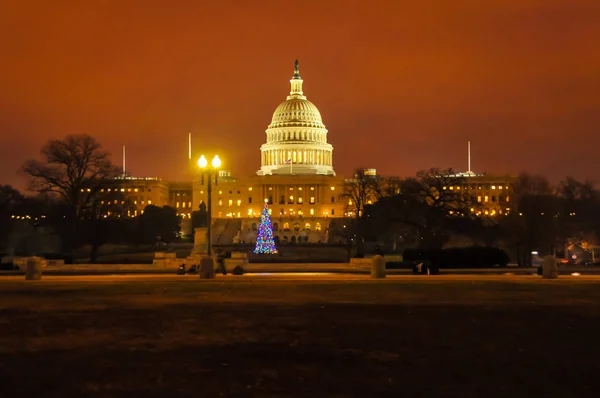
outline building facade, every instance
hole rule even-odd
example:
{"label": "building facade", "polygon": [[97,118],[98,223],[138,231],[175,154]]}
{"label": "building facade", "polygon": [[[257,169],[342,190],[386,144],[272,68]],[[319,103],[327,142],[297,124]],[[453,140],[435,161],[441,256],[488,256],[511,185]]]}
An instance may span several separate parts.
{"label": "building facade", "polygon": [[[216,184],[212,188],[212,209],[213,243],[218,244],[228,244],[241,242],[255,242],[261,213],[266,202],[272,218],[274,234],[277,240],[285,242],[329,242],[328,230],[334,219],[353,217],[353,203],[343,196],[345,187],[353,181],[336,175],[333,166],[333,146],[327,142],[328,132],[318,109],[304,94],[298,61],[296,61],[290,85],[290,94],[276,107],[266,131],[266,142],[260,147],[261,165],[255,176],[244,178],[235,178],[228,170],[220,170]],[[146,205],[169,206],[174,207],[182,218],[183,235],[192,235],[191,225],[192,215],[203,203],[208,203],[208,191],[205,182],[200,178],[187,182],[169,182],[154,178],[127,178],[115,180],[113,189],[121,194],[122,215],[132,217],[142,214]],[[491,216],[507,214],[510,210],[510,187],[513,180],[509,176],[497,177],[469,172],[460,174],[460,184],[445,189],[468,191],[472,201],[481,204],[472,212]],[[365,175],[377,176],[376,169],[366,169]]]}

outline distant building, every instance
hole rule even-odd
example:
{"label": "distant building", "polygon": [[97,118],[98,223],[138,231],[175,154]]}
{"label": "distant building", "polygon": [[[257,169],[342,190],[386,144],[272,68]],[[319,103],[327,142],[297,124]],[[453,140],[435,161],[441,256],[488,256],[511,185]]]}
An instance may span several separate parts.
{"label": "distant building", "polygon": [[[257,233],[260,214],[266,201],[272,217],[274,235],[278,241],[327,242],[328,230],[333,220],[354,216],[351,201],[342,197],[345,186],[353,181],[336,175],[333,166],[333,146],[327,142],[328,131],[316,106],[303,93],[303,81],[296,61],[289,95],[275,110],[266,131],[266,143],[261,146],[261,166],[254,177],[236,178],[227,170],[219,170],[218,184],[212,190],[213,243],[218,244],[229,244],[235,242],[255,242]],[[171,206],[182,216],[183,234],[191,234],[191,220],[193,211],[198,210],[201,203],[208,200],[206,187],[198,176],[194,181],[170,182],[155,178],[141,178],[125,177],[112,181],[113,188],[105,188],[121,194],[121,198],[116,201],[118,216],[133,217],[141,215],[146,205]],[[462,184],[447,189],[466,189],[482,206],[477,212],[486,215],[506,214],[510,208],[511,177],[494,177],[470,172],[461,174],[464,179]],[[389,193],[398,193],[396,178],[390,185],[386,182]],[[365,169],[365,175],[377,177],[376,169]],[[369,197],[366,204],[375,203],[376,197]]]}
{"label": "distant building", "polygon": [[479,205],[470,210],[475,212],[479,215],[492,216],[508,215],[513,207],[511,200],[513,193],[512,186],[517,177],[507,176],[497,176],[469,172],[465,173],[459,173],[461,184],[455,187],[448,187],[448,189],[461,189],[467,192],[466,194],[470,196],[470,201]]}

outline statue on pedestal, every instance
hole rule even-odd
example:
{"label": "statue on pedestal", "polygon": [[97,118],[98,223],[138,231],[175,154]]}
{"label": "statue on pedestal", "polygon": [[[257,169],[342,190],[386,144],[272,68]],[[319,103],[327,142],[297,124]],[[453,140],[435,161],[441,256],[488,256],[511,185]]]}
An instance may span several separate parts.
{"label": "statue on pedestal", "polygon": [[199,206],[199,210],[194,212],[192,215],[192,224],[193,228],[200,227],[207,227],[208,223],[208,213],[206,209],[206,204],[202,201]]}

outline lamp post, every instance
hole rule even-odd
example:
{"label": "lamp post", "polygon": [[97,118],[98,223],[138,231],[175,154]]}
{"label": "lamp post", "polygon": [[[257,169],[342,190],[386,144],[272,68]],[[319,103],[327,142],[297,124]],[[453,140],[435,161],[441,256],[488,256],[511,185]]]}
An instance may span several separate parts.
{"label": "lamp post", "polygon": [[207,251],[208,256],[212,256],[212,236],[211,232],[212,216],[212,180],[214,175],[215,185],[217,185],[218,179],[218,171],[221,165],[221,161],[217,154],[215,155],[211,162],[210,167],[205,156],[201,155],[198,161],[198,165],[201,170],[201,182],[204,186],[205,173],[207,176],[207,192],[208,196],[207,213]]}

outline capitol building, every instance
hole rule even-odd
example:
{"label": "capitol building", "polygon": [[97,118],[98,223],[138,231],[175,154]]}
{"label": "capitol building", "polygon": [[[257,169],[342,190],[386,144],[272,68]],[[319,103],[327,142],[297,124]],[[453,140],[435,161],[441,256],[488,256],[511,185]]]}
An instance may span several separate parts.
{"label": "capitol building", "polygon": [[[317,108],[303,92],[303,83],[297,59],[290,83],[290,92],[283,102],[276,107],[266,131],[266,141],[261,147],[261,166],[254,176],[239,179],[226,170],[219,170],[218,184],[212,188],[212,203],[213,243],[218,244],[228,244],[242,242],[255,242],[261,212],[266,201],[271,214],[276,241],[301,242],[327,242],[329,228],[333,219],[345,217],[349,201],[343,198],[344,178],[336,175],[333,166],[333,146],[327,142],[328,131]],[[124,216],[133,217],[142,214],[144,207],[150,204],[160,206],[168,205],[174,207],[182,217],[182,227],[184,234],[191,234],[192,213],[209,200],[206,182],[199,178],[191,182],[169,182],[154,178],[126,178],[118,180],[118,188],[125,196],[122,211]]]}
{"label": "capitol building", "polygon": [[[329,231],[334,223],[341,224],[356,211],[352,202],[343,196],[344,190],[351,181],[336,175],[333,166],[333,146],[327,142],[328,132],[317,107],[304,94],[298,61],[296,59],[288,97],[276,107],[266,131],[266,141],[260,148],[261,164],[255,175],[243,178],[234,177],[229,170],[218,170],[218,183],[212,187],[212,231],[214,244],[255,243],[261,213],[264,203],[268,203],[276,242],[305,243],[331,242]],[[112,190],[121,192],[122,200],[117,207],[110,203],[113,216],[134,217],[141,215],[147,205],[168,206],[174,207],[182,218],[182,231],[184,235],[192,235],[192,213],[199,209],[202,203],[208,204],[208,190],[204,180],[198,174],[193,181],[171,182],[156,178],[141,178],[125,177],[115,180]],[[468,173],[460,173],[461,181],[455,186],[443,187],[452,190],[460,190],[480,204],[480,209],[470,209],[481,216],[499,216],[507,214],[511,210],[510,189],[514,178],[509,176],[491,176],[470,172],[470,149]],[[367,169],[364,175],[376,175],[376,169]],[[374,202],[376,198],[367,198],[367,204]]]}

